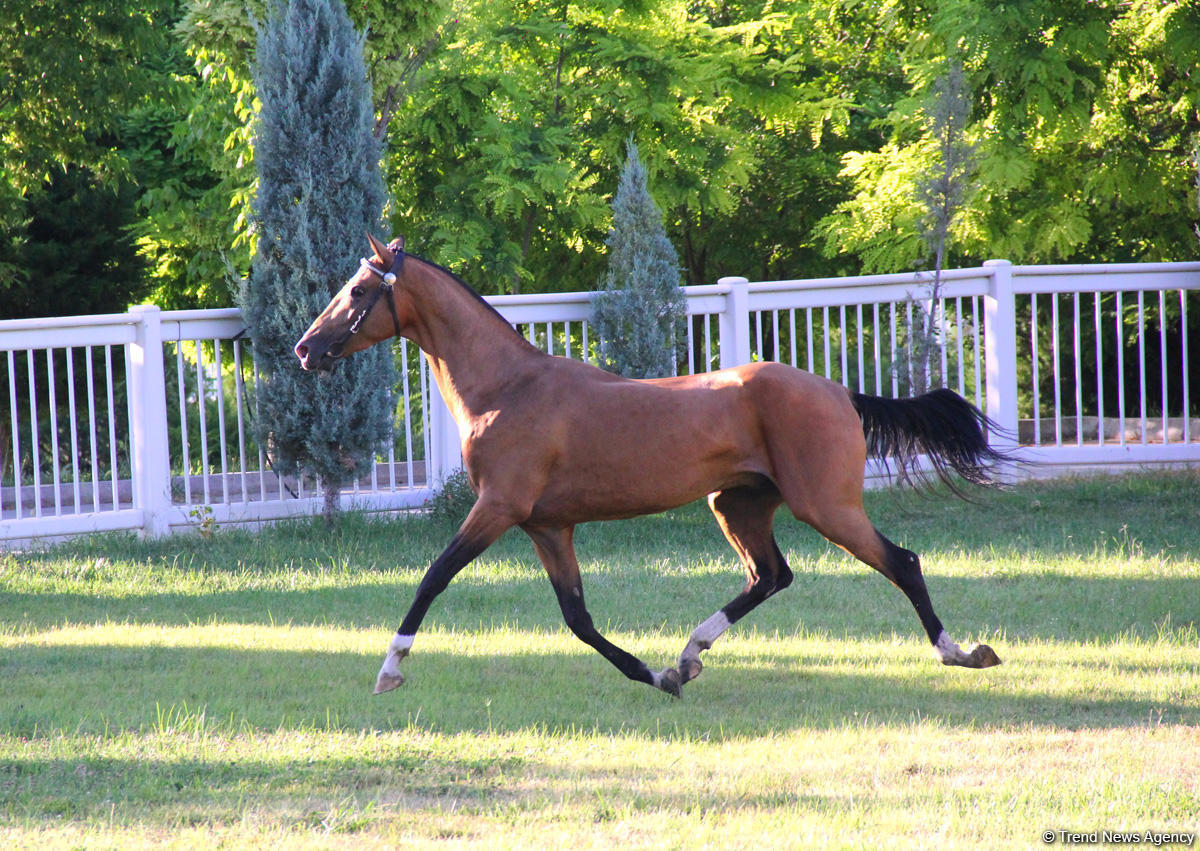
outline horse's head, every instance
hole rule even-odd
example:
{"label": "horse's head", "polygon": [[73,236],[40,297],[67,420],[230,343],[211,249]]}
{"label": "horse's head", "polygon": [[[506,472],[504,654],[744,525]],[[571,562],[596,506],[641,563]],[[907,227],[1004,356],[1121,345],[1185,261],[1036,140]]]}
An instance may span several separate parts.
{"label": "horse's head", "polygon": [[403,325],[400,307],[393,287],[401,273],[405,256],[403,239],[397,239],[386,245],[368,234],[374,257],[361,260],[359,268],[313,322],[293,349],[305,370],[330,370],[337,360],[400,333]]}

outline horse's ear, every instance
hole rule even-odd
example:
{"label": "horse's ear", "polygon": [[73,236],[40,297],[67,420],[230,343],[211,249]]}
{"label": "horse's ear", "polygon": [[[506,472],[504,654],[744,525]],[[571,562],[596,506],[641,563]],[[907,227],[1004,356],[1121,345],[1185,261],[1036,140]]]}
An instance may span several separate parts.
{"label": "horse's ear", "polygon": [[368,231],[367,236],[370,245],[375,254],[375,256],[382,260],[391,260],[389,248],[376,238]]}
{"label": "horse's ear", "polygon": [[398,236],[389,243],[387,247],[394,252],[404,252],[405,241],[403,236]]}

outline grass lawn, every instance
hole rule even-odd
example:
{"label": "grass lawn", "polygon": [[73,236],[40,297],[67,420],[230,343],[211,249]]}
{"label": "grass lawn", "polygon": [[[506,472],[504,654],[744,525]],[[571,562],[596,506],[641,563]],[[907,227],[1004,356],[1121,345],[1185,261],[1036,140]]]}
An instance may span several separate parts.
{"label": "grass lawn", "polygon": [[[896,491],[869,493],[868,510],[884,534],[921,555],[935,607],[956,641],[991,643],[1005,664],[981,672],[938,665],[907,600],[881,577],[781,514],[777,535],[797,580],[719,640],[681,701],[626,679],[567,631],[527,538],[511,532],[459,577],[435,604],[404,668],[409,681],[395,693],[371,696],[377,666],[427,564],[450,538],[451,529],[422,517],[375,523],[351,516],[332,535],[316,524],[288,524],[254,535],[234,531],[155,542],[105,536],[41,552],[0,555],[0,847],[382,847],[442,844],[493,847],[1032,847],[1049,831],[1148,831],[1195,833],[1200,820],[1200,472],[1028,484],[969,503]],[[743,576],[704,505],[660,516],[580,528],[576,538],[592,617],[608,637],[656,666],[672,665],[693,627],[737,593]]]}

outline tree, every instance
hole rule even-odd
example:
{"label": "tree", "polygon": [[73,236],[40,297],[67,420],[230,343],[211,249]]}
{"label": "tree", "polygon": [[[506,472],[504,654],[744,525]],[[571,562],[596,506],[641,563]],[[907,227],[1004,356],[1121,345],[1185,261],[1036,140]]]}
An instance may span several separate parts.
{"label": "tree", "polygon": [[[1193,152],[1192,158],[1195,170],[1194,186],[1196,191],[1195,198],[1197,217],[1200,220],[1200,142],[1198,142]],[[1194,225],[1193,229],[1198,240],[1200,240],[1200,221]]]}
{"label": "tree", "polygon": [[686,303],[681,291],[678,257],[664,230],[661,211],[648,191],[646,169],[640,160],[637,147],[631,139],[613,207],[613,226],[608,238],[609,264],[602,291],[595,297],[592,325],[599,338],[599,359],[602,366],[624,376],[634,378],[666,377],[675,374],[679,332],[686,314]]}
{"label": "tree", "polygon": [[[397,189],[389,223],[423,253],[457,270],[484,291],[580,289],[603,277],[605,241],[626,138],[635,135],[689,283],[710,282],[724,273],[775,278],[908,270],[925,262],[918,184],[939,156],[924,125],[923,101],[949,57],[960,57],[971,98],[964,138],[977,143],[977,191],[962,206],[946,237],[946,261],[960,266],[1000,255],[1018,262],[1168,260],[1195,257],[1191,150],[1200,132],[1200,91],[1194,83],[1200,43],[1200,0],[1060,0],[887,2],[736,0],[354,0],[347,13],[367,33],[365,53],[389,184]],[[229,268],[244,277],[255,246],[250,205],[254,192],[254,20],[263,20],[266,0],[44,0],[0,4],[0,293],[16,304],[32,270],[23,247],[57,180],[89,192],[115,191],[140,257],[106,310],[150,280],[153,300],[169,308],[227,304]]]}
{"label": "tree", "polygon": [[[721,121],[750,147],[748,181],[729,186],[734,200],[725,208],[695,202],[672,207],[664,197],[669,233],[680,249],[689,283],[710,283],[725,275],[744,275],[762,280],[857,274],[861,266],[854,255],[826,255],[816,225],[846,198],[851,184],[840,172],[842,155],[850,151],[876,150],[883,141],[878,123],[907,89],[898,56],[914,34],[897,15],[903,4],[848,3],[843,0],[812,0],[806,3],[781,4],[765,0],[704,0],[688,7],[719,31],[745,32],[752,57],[738,72],[744,79]],[[708,180],[703,171],[695,179]]]}
{"label": "tree", "polygon": [[704,276],[705,229],[713,217],[737,220],[742,230],[755,227],[738,211],[745,191],[764,179],[757,153],[774,148],[763,138],[796,132],[820,137],[818,128],[846,121],[845,95],[813,85],[804,63],[791,56],[797,42],[794,15],[771,11],[771,3],[745,4],[728,20],[702,4],[657,0],[621,5],[602,0],[568,3],[557,0],[473,0],[460,8],[454,38],[429,62],[427,83],[415,93],[391,133],[390,183],[400,188],[394,220],[421,249],[488,292],[579,289],[603,275],[603,242],[625,141],[632,134],[641,141],[641,157],[654,180],[674,233],[689,227],[697,273]]}
{"label": "tree", "polygon": [[251,273],[240,292],[240,303],[253,339],[255,363],[262,375],[256,401],[259,439],[270,448],[275,472],[285,475],[306,471],[320,475],[324,489],[326,521],[332,523],[340,487],[370,462],[390,426],[391,355],[387,347],[375,347],[342,364],[335,378],[300,371],[291,347],[340,286],[343,275],[355,268],[365,231],[379,228],[385,194],[378,166],[379,146],[372,134],[374,119],[363,56],[363,38],[357,33],[340,0],[287,0],[274,8],[259,32],[254,84],[262,104],[255,133],[255,161],[259,177],[254,209],[259,235]]}
{"label": "tree", "polygon": [[[462,273],[483,291],[583,288],[603,274],[603,246],[625,138],[632,132],[643,140],[642,157],[656,181],[669,232],[680,246],[690,282],[757,268],[764,277],[856,271],[843,259],[826,260],[809,231],[845,194],[837,166],[842,150],[872,147],[878,134],[870,122],[886,112],[896,50],[907,35],[843,0],[821,0],[782,12],[769,0],[718,3],[648,0],[619,8],[604,0],[583,3],[458,0],[448,14],[449,2],[366,0],[348,11],[368,32],[367,55],[375,92],[376,134],[388,144],[389,184],[397,189],[392,225],[423,252]],[[197,163],[155,194],[140,245],[153,260],[160,291],[178,305],[194,294],[209,298],[225,256],[241,269],[253,238],[243,215],[251,184],[253,153],[242,116],[254,102],[245,66],[254,49],[247,21],[261,14],[262,0],[192,0],[178,32],[196,63],[196,104],[180,117],[173,135],[178,161]]]}
{"label": "tree", "polygon": [[144,103],[158,83],[169,46],[165,36],[175,13],[176,0],[71,0],[45,0],[40,3],[0,3],[0,317],[12,318],[61,312],[61,292],[72,291],[74,312],[124,310],[128,299],[143,290],[143,267],[122,231],[135,216],[131,163],[123,147],[124,117]]}
{"label": "tree", "polygon": [[911,95],[896,99],[884,126],[889,136],[879,148],[848,153],[843,162],[852,195],[821,223],[827,254],[857,254],[868,272],[912,269],[923,253],[916,225],[921,212],[913,188],[937,155],[922,136],[921,96],[949,57],[960,56],[973,97],[965,138],[977,140],[977,189],[951,234],[962,262],[1004,257],[1022,263],[1179,260],[1194,253],[1188,225],[1189,150],[1200,127],[1200,93],[1194,73],[1200,36],[1200,0],[1064,3],[1036,0],[998,5],[977,0],[942,0],[907,11],[907,25],[916,35],[901,55]]}
{"label": "tree", "polygon": [[69,163],[109,178],[126,171],[127,166],[114,142],[121,114],[138,103],[155,82],[155,73],[146,60],[160,55],[175,1],[107,0],[53,0],[49,2],[0,4],[0,123],[3,148],[1,193],[8,195],[35,191]]}
{"label": "tree", "polygon": [[966,87],[961,65],[953,59],[948,62],[944,74],[937,79],[926,106],[927,133],[936,148],[936,158],[916,182],[916,195],[925,212],[918,222],[920,236],[932,259],[934,276],[927,306],[921,301],[922,318],[919,327],[907,329],[911,346],[905,383],[911,393],[921,393],[942,383],[940,354],[943,346],[940,301],[942,276],[951,229],[967,197],[974,164],[975,146],[963,139],[970,109],[970,94]]}
{"label": "tree", "polygon": [[4,319],[75,314],[118,312],[148,295],[143,260],[139,257],[126,230],[134,220],[136,189],[129,180],[116,180],[105,186],[91,170],[70,165],[65,171],[52,174],[46,184],[25,197],[21,206],[27,217],[20,229],[20,236],[0,245],[0,265],[7,259],[12,272],[0,287],[0,316]]}
{"label": "tree", "polygon": [[[227,279],[245,277],[255,248],[252,205],[256,177],[252,118],[257,107],[252,69],[256,42],[254,21],[264,20],[268,4],[263,0],[188,0],[185,13],[173,32],[192,65],[190,72],[176,72],[172,77],[173,105],[144,117],[148,133],[142,154],[145,191],[141,199],[141,216],[134,229],[141,252],[150,260],[156,303],[176,307],[210,307],[228,304]],[[423,64],[440,43],[450,0],[357,0],[346,9],[355,25],[366,31],[364,56],[372,86],[377,119],[372,132],[382,142],[397,106],[412,89]]]}
{"label": "tree", "polygon": [[252,202],[255,184],[253,131],[256,101],[250,63],[255,35],[253,21],[265,18],[265,5],[192,0],[172,32],[181,56],[180,66],[164,85],[167,95],[134,117],[140,132],[134,158],[143,191],[139,201],[141,215],[133,230],[141,253],[149,262],[155,302],[161,306],[180,309],[226,306],[237,281],[248,275],[254,242]]}

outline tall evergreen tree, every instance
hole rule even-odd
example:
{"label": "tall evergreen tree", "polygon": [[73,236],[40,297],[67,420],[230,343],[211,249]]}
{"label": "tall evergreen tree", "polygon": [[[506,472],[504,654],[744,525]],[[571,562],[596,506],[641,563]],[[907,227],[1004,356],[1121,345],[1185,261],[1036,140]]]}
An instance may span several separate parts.
{"label": "tall evergreen tree", "polygon": [[262,374],[257,401],[259,438],[269,447],[277,474],[315,473],[323,479],[326,522],[332,522],[341,486],[363,470],[389,429],[393,369],[389,347],[374,347],[348,360],[329,378],[300,370],[291,347],[356,266],[366,230],[378,230],[386,194],[378,166],[379,146],[372,134],[374,120],[369,83],[363,60],[363,36],[354,29],[341,0],[280,0],[259,32],[254,76],[261,109],[255,136],[255,160],[260,180],[254,207],[259,240],[251,271],[239,299],[253,338],[256,363]]}
{"label": "tall evergreen tree", "polygon": [[944,317],[939,306],[943,272],[951,239],[951,231],[971,190],[976,146],[964,137],[970,113],[971,97],[961,64],[954,58],[947,60],[945,73],[934,82],[933,90],[926,103],[926,130],[937,150],[936,158],[915,181],[915,193],[925,212],[918,222],[920,236],[932,258],[934,276],[928,302],[919,301],[922,316],[917,327],[909,329],[910,355],[904,380],[911,393],[921,393],[943,384],[940,355],[944,342],[942,330]]}
{"label": "tall evergreen tree", "polygon": [[613,205],[613,225],[606,243],[609,249],[609,264],[602,291],[595,296],[593,325],[600,339],[600,363],[610,370],[632,378],[670,377],[675,371],[680,328],[686,313],[686,302],[680,289],[681,277],[678,255],[665,233],[661,211],[648,191],[646,170],[639,157],[637,146],[630,140],[626,160]]}

